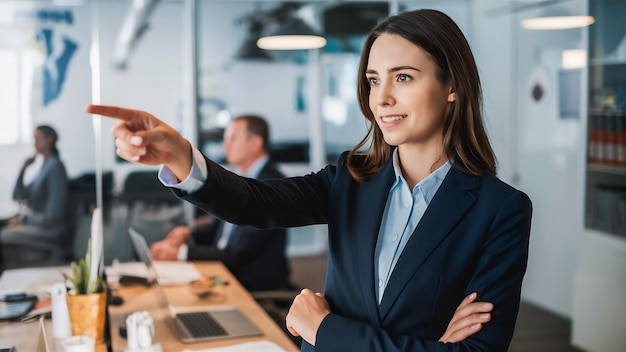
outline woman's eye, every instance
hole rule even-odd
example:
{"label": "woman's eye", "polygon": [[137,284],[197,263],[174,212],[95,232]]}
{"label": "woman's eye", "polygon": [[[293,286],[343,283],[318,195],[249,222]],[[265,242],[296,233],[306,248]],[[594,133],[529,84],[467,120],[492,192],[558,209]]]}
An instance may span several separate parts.
{"label": "woman's eye", "polygon": [[405,74],[402,74],[398,75],[398,81],[401,82],[405,82],[411,80],[411,77]]}
{"label": "woman's eye", "polygon": [[378,79],[374,77],[370,77],[367,79],[370,85],[376,85],[378,83]]}

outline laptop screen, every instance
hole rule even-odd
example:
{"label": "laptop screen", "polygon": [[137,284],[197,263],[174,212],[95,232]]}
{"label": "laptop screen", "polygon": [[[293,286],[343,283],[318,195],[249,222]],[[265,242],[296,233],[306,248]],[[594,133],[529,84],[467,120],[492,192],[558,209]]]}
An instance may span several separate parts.
{"label": "laptop screen", "polygon": [[154,262],[150,252],[149,247],[145,239],[142,235],[132,228],[129,228],[129,232],[131,241],[136,253],[141,261],[147,266],[149,271],[153,274],[156,283],[158,287],[157,288],[159,299],[160,306],[169,310],[171,316],[175,315],[174,314],[172,307],[169,303],[162,287],[159,281],[159,276],[158,276],[154,266]]}

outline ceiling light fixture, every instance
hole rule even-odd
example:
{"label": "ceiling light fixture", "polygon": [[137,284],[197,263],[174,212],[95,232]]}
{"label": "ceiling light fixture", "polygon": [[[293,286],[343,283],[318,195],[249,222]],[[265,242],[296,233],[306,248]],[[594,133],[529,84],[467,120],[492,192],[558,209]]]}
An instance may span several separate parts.
{"label": "ceiling light fixture", "polygon": [[327,43],[326,39],[315,31],[300,17],[296,16],[295,12],[297,5],[290,3],[286,3],[276,14],[278,24],[257,40],[257,45],[261,48],[267,50],[291,50],[316,49],[324,47]]}
{"label": "ceiling light fixture", "polygon": [[567,29],[584,27],[593,24],[596,20],[591,16],[553,16],[549,17],[539,17],[526,19],[522,21],[522,27],[531,30],[548,30]]}

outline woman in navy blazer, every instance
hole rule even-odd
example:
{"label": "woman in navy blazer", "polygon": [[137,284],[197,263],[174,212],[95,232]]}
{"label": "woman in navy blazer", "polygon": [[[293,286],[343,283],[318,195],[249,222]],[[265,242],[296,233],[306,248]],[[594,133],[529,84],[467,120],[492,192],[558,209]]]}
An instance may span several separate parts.
{"label": "woman in navy blazer", "polygon": [[[107,106],[89,106],[86,111],[122,119],[113,129],[120,157],[147,164],[163,164],[160,179],[181,197],[229,222],[266,228],[328,223],[329,235],[328,267],[324,294],[304,289],[295,299],[286,320],[289,331],[304,338],[302,351],[505,351],[509,346],[518,313],[521,286],[527,262],[532,207],[528,196],[496,178],[496,161],[482,122],[480,81],[472,53],[462,32],[448,16],[435,10],[418,10],[393,16],[381,23],[366,37],[358,75],[358,98],[363,115],[370,123],[367,135],[354,149],[341,155],[336,165],[306,176],[264,181],[246,179],[228,172],[198,152],[174,130],[146,112]],[[475,295],[463,301],[472,292],[495,306],[487,323],[483,314],[462,312]],[[441,338],[461,320],[466,339]]]}

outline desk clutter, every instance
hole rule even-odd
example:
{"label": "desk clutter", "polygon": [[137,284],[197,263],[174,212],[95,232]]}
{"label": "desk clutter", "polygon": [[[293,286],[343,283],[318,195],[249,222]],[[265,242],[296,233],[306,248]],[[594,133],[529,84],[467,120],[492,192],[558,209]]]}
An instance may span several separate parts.
{"label": "desk clutter", "polygon": [[[18,319],[0,322],[0,340],[3,345],[14,346],[16,351],[94,352],[118,351],[123,352],[200,351],[210,351],[220,345],[215,351],[292,351],[297,349],[290,339],[272,320],[221,262],[195,262],[192,270],[201,276],[195,286],[209,286],[212,291],[207,298],[193,286],[188,275],[184,283],[165,285],[155,282],[149,284],[107,285],[107,315],[105,344],[98,344],[94,338],[85,333],[77,334],[73,332],[70,312],[68,307],[70,286],[64,276],[71,275],[70,267],[51,267],[12,269],[4,271],[0,277],[0,299],[5,296],[14,297],[31,295],[37,297],[37,303],[29,313],[23,317],[28,323]],[[222,327],[222,333],[200,338],[189,339],[176,328],[173,319],[185,320],[188,316],[200,315],[209,316]],[[129,337],[127,329],[135,324],[135,337]],[[238,321],[232,327],[223,321]],[[125,336],[120,332],[123,325],[126,331]],[[45,340],[40,336],[48,329]],[[43,349],[46,340],[50,348]],[[226,318],[236,315],[237,319]],[[47,308],[40,305],[47,304]]]}
{"label": "desk clutter", "polygon": [[[81,307],[77,318],[76,313],[70,318],[70,308],[68,305],[68,297],[67,289],[64,283],[57,283],[52,286],[51,291],[52,313],[51,317],[52,321],[52,335],[54,339],[57,351],[64,352],[94,352],[97,343],[104,344],[104,326],[99,327],[97,322],[98,318],[98,311],[95,315],[90,312],[86,314],[82,312],[85,308],[91,310],[89,303],[80,303],[86,307]],[[77,329],[79,325],[85,325],[86,323],[87,328]]]}
{"label": "desk clutter", "polygon": [[15,294],[10,294],[0,298],[0,321],[5,320],[9,320],[21,318],[31,311],[31,310],[35,305],[37,301],[37,297],[33,295],[28,295],[24,293],[17,293]]}
{"label": "desk clutter", "polygon": [[130,314],[126,319],[127,349],[126,347],[125,352],[162,352],[162,345],[153,341],[155,336],[155,331],[154,320],[148,311],[141,311]]}
{"label": "desk clutter", "polygon": [[[140,284],[147,285],[153,282],[155,273],[149,270],[148,266],[143,262],[120,262],[114,261],[111,266],[105,268],[108,284],[118,283],[123,284]],[[160,285],[183,285],[202,278],[201,274],[192,263],[186,262],[161,261],[154,262],[154,271],[158,273],[158,277]]]}

